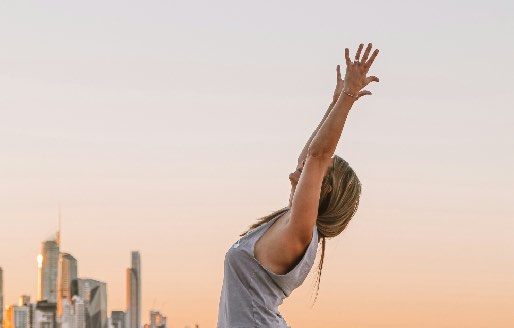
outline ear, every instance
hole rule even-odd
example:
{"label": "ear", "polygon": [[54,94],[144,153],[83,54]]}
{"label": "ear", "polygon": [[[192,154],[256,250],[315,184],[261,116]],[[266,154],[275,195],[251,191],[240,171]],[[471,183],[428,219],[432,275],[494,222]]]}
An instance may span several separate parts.
{"label": "ear", "polygon": [[330,193],[332,190],[332,186],[330,185],[329,184],[327,193]]}

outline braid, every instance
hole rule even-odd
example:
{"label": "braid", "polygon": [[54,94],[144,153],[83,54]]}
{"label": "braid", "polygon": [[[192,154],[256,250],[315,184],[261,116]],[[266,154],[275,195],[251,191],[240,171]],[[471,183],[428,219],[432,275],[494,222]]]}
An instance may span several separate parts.
{"label": "braid", "polygon": [[326,243],[324,235],[321,239],[322,248],[321,249],[321,256],[319,264],[317,270],[317,275],[315,283],[316,291],[315,298],[314,296],[313,307],[315,303],[316,302],[319,290],[320,283],[322,270],[324,260]]}

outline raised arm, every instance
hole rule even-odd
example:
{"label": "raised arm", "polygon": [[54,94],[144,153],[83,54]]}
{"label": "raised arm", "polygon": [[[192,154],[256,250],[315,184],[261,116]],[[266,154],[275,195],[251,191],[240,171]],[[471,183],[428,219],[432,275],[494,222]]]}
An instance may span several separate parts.
{"label": "raised arm", "polygon": [[310,240],[313,226],[316,224],[321,187],[323,178],[332,161],[332,158],[341,135],[347,116],[353,104],[360,97],[372,93],[362,89],[373,81],[379,82],[376,76],[366,76],[371,65],[378,54],[378,49],[369,57],[372,45],[368,45],[361,59],[361,52],[363,48],[363,43],[358,48],[354,63],[350,60],[349,49],[345,49],[346,69],[344,81],[344,89],[341,95],[309,145],[307,152],[306,161],[293,197],[291,209],[290,233],[300,239],[300,243]]}
{"label": "raised arm", "polygon": [[306,143],[301,152],[298,158],[297,169],[303,166],[304,161],[307,157],[309,147],[313,139],[330,113],[332,109],[336,103],[344,87],[344,82],[341,77],[340,68],[337,64],[336,71],[336,85],[333,96],[332,102],[331,102],[322,119]]}

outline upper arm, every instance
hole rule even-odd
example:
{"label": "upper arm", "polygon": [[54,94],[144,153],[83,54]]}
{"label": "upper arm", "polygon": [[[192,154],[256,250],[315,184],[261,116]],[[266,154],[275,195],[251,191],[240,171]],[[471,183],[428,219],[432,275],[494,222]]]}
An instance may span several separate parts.
{"label": "upper arm", "polygon": [[312,230],[317,221],[320,194],[323,179],[332,159],[330,156],[323,155],[315,156],[308,154],[306,157],[305,164],[295,191],[293,197],[291,208],[291,218],[288,227],[289,232],[295,239],[298,238],[302,243],[306,243],[310,241],[312,234]]}

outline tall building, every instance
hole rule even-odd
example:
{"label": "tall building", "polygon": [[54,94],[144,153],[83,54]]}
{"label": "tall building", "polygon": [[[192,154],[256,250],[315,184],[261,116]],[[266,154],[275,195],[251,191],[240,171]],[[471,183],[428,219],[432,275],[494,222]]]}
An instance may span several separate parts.
{"label": "tall building", "polygon": [[71,287],[71,282],[77,278],[77,260],[71,255],[67,253],[60,253],[59,262],[58,278],[57,295],[57,313],[58,317],[61,317],[63,313],[63,299],[66,299],[70,305],[72,300]]}
{"label": "tall building", "polygon": [[38,255],[38,301],[46,300],[50,303],[57,303],[57,282],[59,263],[59,232],[54,240],[49,240],[42,242],[41,254]]}
{"label": "tall building", "polygon": [[33,328],[57,328],[56,317],[56,304],[44,300],[42,301],[38,301],[34,306],[32,324],[33,322]]}
{"label": "tall building", "polygon": [[127,328],[141,328],[141,262],[140,253],[137,251],[133,251],[131,254],[131,268],[128,268],[126,272],[126,284],[127,292],[126,296],[127,312]]}
{"label": "tall building", "polygon": [[4,309],[3,300],[3,271],[1,267],[0,268],[0,328],[2,328],[3,322],[3,313]]}
{"label": "tall building", "polygon": [[61,328],[86,328],[86,310],[84,300],[79,296],[75,295],[70,299],[63,298],[62,303]]}
{"label": "tall building", "polygon": [[111,314],[111,324],[113,328],[126,328],[125,323],[125,312],[121,311],[112,311]]}
{"label": "tall building", "polygon": [[19,300],[19,306],[30,306],[30,296],[28,295],[20,295]]}
{"label": "tall building", "polygon": [[72,301],[75,306],[75,328],[86,328],[86,324],[87,320],[86,318],[87,314],[84,301],[80,296],[74,295],[76,296],[72,296]]}
{"label": "tall building", "polygon": [[25,306],[9,305],[5,311],[5,328],[30,328],[29,313],[29,307]]}
{"label": "tall building", "polygon": [[78,294],[84,301],[86,312],[86,328],[108,328],[107,307],[107,287],[106,283],[91,279],[83,279],[78,279]]}
{"label": "tall building", "polygon": [[126,304],[127,302],[126,309],[126,324],[125,328],[136,328],[137,322],[137,317],[136,306],[137,308],[136,300],[136,296],[137,284],[136,277],[134,272],[131,268],[127,268],[126,273]]}

